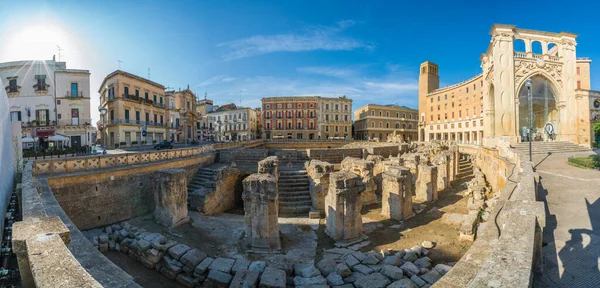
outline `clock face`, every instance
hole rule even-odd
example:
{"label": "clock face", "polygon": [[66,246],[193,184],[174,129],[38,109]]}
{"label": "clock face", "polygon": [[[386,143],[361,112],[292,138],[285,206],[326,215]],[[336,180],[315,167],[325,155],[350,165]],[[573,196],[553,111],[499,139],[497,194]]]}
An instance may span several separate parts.
{"label": "clock face", "polygon": [[600,99],[596,99],[593,104],[594,106],[594,108],[600,108]]}

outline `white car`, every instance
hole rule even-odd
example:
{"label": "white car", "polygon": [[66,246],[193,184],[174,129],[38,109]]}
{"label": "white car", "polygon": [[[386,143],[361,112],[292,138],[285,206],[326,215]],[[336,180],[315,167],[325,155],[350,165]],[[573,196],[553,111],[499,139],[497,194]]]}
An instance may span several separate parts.
{"label": "white car", "polygon": [[107,154],[107,151],[105,147],[99,146],[92,146],[91,150],[91,154]]}

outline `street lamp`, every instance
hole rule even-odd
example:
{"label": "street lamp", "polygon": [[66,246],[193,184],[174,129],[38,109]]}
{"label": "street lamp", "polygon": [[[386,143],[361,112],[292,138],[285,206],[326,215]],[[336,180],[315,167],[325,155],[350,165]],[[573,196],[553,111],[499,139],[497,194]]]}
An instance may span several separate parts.
{"label": "street lamp", "polygon": [[[105,107],[99,106],[98,109],[99,113],[100,112],[102,120],[103,131],[106,129],[105,120],[106,119],[104,119],[107,112],[107,110]],[[103,147],[107,148],[106,147],[104,133],[104,131],[102,134],[102,141]]]}
{"label": "street lamp", "polygon": [[183,121],[184,123],[183,132],[185,145],[187,148],[187,141],[186,136],[189,137],[189,135],[186,135],[187,125],[186,126],[187,120],[185,116],[184,117]]}
{"label": "street lamp", "polygon": [[531,78],[528,78],[525,83],[526,86],[528,91],[528,130],[529,150],[529,157],[530,163],[532,160],[532,152],[531,131],[533,126],[533,122],[532,101],[532,92],[531,90],[532,86],[532,82]]}

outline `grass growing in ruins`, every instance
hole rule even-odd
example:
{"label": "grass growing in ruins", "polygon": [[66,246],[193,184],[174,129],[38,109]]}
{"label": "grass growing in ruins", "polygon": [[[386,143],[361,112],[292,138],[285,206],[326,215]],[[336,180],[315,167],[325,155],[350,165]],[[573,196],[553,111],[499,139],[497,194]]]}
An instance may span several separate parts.
{"label": "grass growing in ruins", "polygon": [[587,157],[575,157],[569,158],[567,162],[571,165],[576,167],[583,168],[592,169],[596,169],[600,168],[600,156],[589,156]]}

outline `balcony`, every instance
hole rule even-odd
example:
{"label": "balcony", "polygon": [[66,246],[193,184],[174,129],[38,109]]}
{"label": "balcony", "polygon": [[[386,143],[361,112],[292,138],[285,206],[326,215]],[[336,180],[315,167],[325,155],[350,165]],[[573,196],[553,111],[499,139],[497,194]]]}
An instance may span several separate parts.
{"label": "balcony", "polygon": [[137,102],[144,104],[148,104],[156,106],[163,108],[165,108],[165,104],[163,103],[154,102],[152,99],[147,99],[143,97],[137,96],[138,95],[123,94],[122,97],[124,99]]}
{"label": "balcony", "polygon": [[84,96],[83,91],[66,91],[64,98],[79,99],[84,98]]}
{"label": "balcony", "polygon": [[74,118],[67,118],[65,119],[59,119],[58,122],[58,126],[63,126],[61,127],[68,126],[90,126],[91,120],[92,119]]}
{"label": "balcony", "polygon": [[23,128],[28,127],[52,127],[56,125],[56,121],[45,120],[41,121],[37,120],[30,120],[32,121],[25,122],[21,122],[21,124]]}
{"label": "balcony", "polygon": [[144,125],[152,127],[166,127],[165,123],[161,123],[150,121],[145,121],[129,119],[117,118],[119,119],[113,119],[108,121],[108,125],[128,124],[133,125]]}

